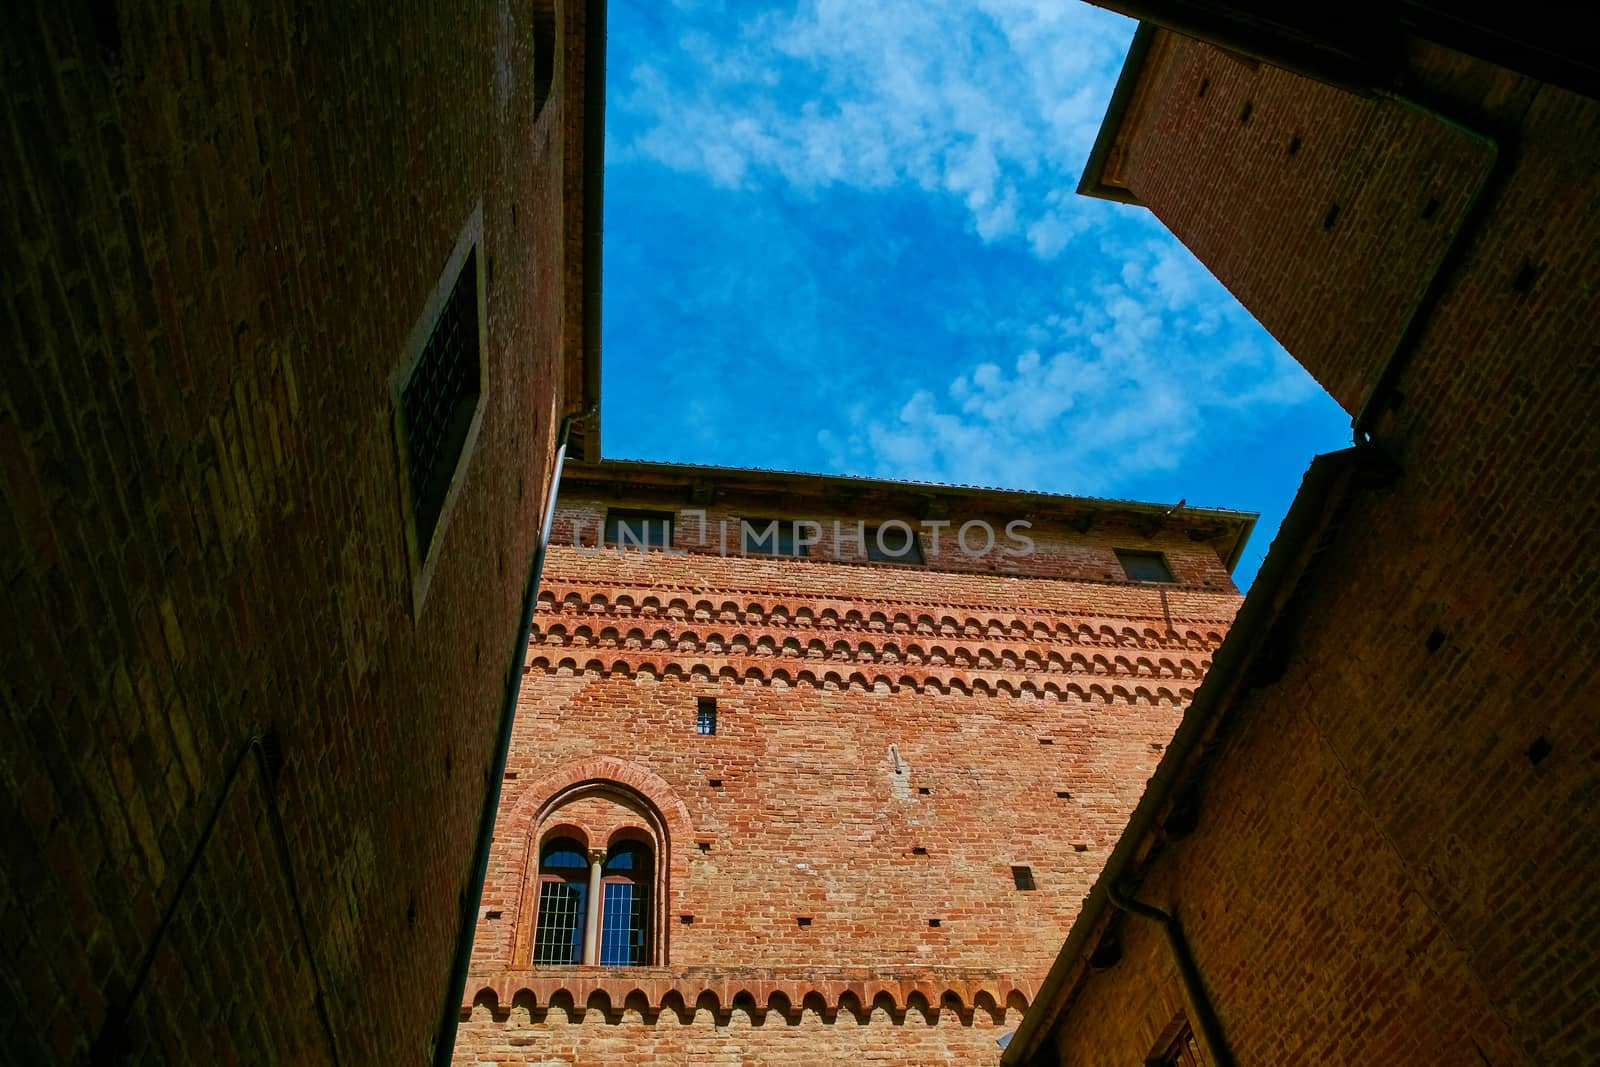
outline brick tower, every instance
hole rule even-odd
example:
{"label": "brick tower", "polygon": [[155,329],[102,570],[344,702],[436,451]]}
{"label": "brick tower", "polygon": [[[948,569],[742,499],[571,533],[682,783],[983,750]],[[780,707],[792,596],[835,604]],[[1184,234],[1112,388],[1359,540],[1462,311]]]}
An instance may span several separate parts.
{"label": "brick tower", "polygon": [[992,1063],[1034,992],[1232,618],[1239,598],[1229,574],[1254,521],[1242,513],[944,487],[636,463],[609,463],[570,470],[562,485],[528,656],[457,1047],[457,1063],[666,1062],[836,1063],[872,1053],[884,1063]]}

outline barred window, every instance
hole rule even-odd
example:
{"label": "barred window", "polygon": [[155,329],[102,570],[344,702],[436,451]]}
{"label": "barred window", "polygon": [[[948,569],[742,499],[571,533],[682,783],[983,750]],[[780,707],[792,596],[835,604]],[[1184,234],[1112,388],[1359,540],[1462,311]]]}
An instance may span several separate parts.
{"label": "barred window", "polygon": [[401,390],[401,405],[412,514],[419,555],[427,556],[477,408],[481,389],[476,252],[469,251],[419,357]]}
{"label": "barred window", "polygon": [[538,904],[538,918],[533,957],[535,965],[569,965],[583,962],[583,956],[589,873],[589,864],[580,845],[571,839],[564,838],[551,841],[543,851],[540,866],[540,890]]}
{"label": "barred window", "polygon": [[603,867],[602,890],[603,905],[600,931],[599,964],[609,966],[643,965],[649,963],[649,890],[654,871],[648,846],[636,841],[623,841],[612,847]]}

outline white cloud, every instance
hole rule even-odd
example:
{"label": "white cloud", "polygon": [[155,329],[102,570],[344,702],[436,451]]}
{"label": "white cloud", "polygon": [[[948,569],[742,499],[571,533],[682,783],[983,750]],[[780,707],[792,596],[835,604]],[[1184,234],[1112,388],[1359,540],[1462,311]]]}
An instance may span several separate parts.
{"label": "white cloud", "polygon": [[[916,388],[897,410],[853,412],[850,431],[818,439],[837,469],[867,467],[889,476],[1115,495],[1129,479],[1178,470],[1210,428],[1272,408],[1303,403],[1317,394],[1319,388],[1235,306],[1204,271],[1158,240],[1117,249],[1126,266],[1118,280],[1094,286],[1068,310],[1034,326],[1047,343],[1024,349],[1010,361],[981,360],[951,378],[942,399],[926,388]],[[1202,352],[1192,345],[1196,336],[1208,337]]]}
{"label": "white cloud", "polygon": [[[746,14],[736,31],[717,36],[697,30],[678,35],[678,52],[637,63],[622,79],[629,87],[610,101],[620,159],[640,155],[678,170],[702,173],[720,187],[777,179],[803,191],[838,185],[876,190],[903,183],[952,198],[967,208],[973,229],[985,243],[1018,238],[1043,259],[1054,258],[1083,231],[1082,205],[1068,195],[1091,145],[1133,23],[1084,4],[987,0],[976,5],[952,0],[807,0],[795,11]],[[663,77],[669,66],[681,76]]]}

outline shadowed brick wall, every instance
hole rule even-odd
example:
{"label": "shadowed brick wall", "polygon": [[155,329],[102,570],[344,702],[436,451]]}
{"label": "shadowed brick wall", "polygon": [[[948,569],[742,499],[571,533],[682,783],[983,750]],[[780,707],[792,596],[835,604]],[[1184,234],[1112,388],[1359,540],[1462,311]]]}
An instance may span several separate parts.
{"label": "shadowed brick wall", "polygon": [[[1312,566],[1292,657],[1282,680],[1243,699],[1233,739],[1205,777],[1199,830],[1164,849],[1142,874],[1141,899],[1179,914],[1238,1062],[1591,1064],[1600,1056],[1595,922],[1600,913],[1600,763],[1590,674],[1598,653],[1595,471],[1600,470],[1599,158],[1600,104],[1437,49],[1412,54],[1410,91],[1500,138],[1504,172],[1425,320],[1419,343],[1374,428],[1400,467],[1392,488],[1356,494],[1333,547]],[[1460,132],[1389,103],[1375,105],[1174,37],[1154,57],[1122,182],[1185,240],[1348,408],[1366,392],[1385,346],[1355,340],[1371,323],[1375,340],[1412,312],[1403,298],[1420,287],[1402,275],[1436,256],[1433,218],[1448,220],[1481,176],[1479,153]],[[1132,918],[1121,923],[1123,960],[1079,984],[1051,1041],[1063,1064],[1124,1064],[1150,1052],[1158,1035],[1187,1005],[1159,930]],[[1346,204],[1338,226],[1320,227],[1329,202]]]}
{"label": "shadowed brick wall", "polygon": [[[218,1],[183,5],[43,3],[5,17],[0,347],[0,578],[7,606],[0,636],[0,906],[7,934],[0,963],[0,1061],[37,1064],[83,1059],[94,1042],[142,1062],[330,1062],[422,1062],[441,1012],[501,699],[564,398],[564,350],[580,342],[564,291],[574,292],[582,49],[561,46],[553,93],[535,116],[532,4],[264,5]],[[420,618],[413,615],[389,381],[465,224],[481,210],[489,375],[483,421]],[[281,746],[265,764],[244,746],[267,729]],[[561,37],[581,42],[582,6],[569,1]]]}
{"label": "shadowed brick wall", "polygon": [[[1007,520],[1032,512],[1035,555],[1008,560],[1009,575],[960,554],[947,533],[925,567],[832,559],[831,522],[905,517],[910,495],[861,499],[851,515],[828,509],[825,480],[815,480],[810,499],[791,486],[758,496],[720,487],[704,505],[710,530],[750,513],[822,520],[830,535],[809,559],[722,558],[686,505],[693,468],[676,487],[637,488],[623,475],[577,468],[564,481],[482,905],[457,1063],[607,1062],[626,1047],[650,1062],[694,1062],[699,1053],[792,1064],[849,1062],[871,1052],[886,1063],[994,1062],[1000,1035],[1015,1026],[1230,621],[1238,598],[1216,545],[1190,535],[1240,529],[1247,516],[1214,512],[1142,526],[1113,504],[1074,501],[1076,529],[1020,495],[1011,514],[949,504],[954,526],[981,514],[1002,531]],[[624,783],[661,811],[666,829],[665,957],[646,967],[537,967],[528,963],[540,808],[566,786],[590,779]],[[658,551],[585,555],[608,506],[658,508],[674,512],[676,557]],[[1128,582],[1113,548],[1162,550],[1179,580],[1171,586]],[[576,804],[555,818],[604,841],[604,818]],[[716,735],[696,734],[697,698],[717,698]],[[1011,866],[1030,866],[1037,890],[1018,891]]]}

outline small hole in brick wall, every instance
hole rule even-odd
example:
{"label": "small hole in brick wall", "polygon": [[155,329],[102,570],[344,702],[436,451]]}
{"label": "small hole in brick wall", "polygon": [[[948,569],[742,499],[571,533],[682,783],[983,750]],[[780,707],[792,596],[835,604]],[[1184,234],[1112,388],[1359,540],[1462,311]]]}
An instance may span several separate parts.
{"label": "small hole in brick wall", "polygon": [[1253,112],[1253,102],[1246,101],[1239,114],[1239,123],[1247,123]]}
{"label": "small hole in brick wall", "polygon": [[1438,199],[1430,197],[1426,202],[1420,212],[1420,218],[1423,220],[1431,220],[1436,214],[1440,205]]}
{"label": "small hole in brick wall", "polygon": [[686,925],[691,925],[694,923],[695,919],[694,915],[690,914],[680,914],[679,919],[680,923]]}
{"label": "small hole in brick wall", "polygon": [[928,918],[927,923],[930,928],[939,928],[942,924],[942,920],[938,918]]}
{"label": "small hole in brick wall", "polygon": [[1545,760],[1553,750],[1553,745],[1546,737],[1539,737],[1527,750],[1526,755],[1532,765],[1536,766]]}
{"label": "small hole in brick wall", "polygon": [[931,795],[931,787],[919,787],[917,792],[921,795]]}
{"label": "small hole in brick wall", "polygon": [[1164,746],[1162,742],[1150,742],[1150,748],[1154,751],[1159,752],[1163,750]]}
{"label": "small hole in brick wall", "polygon": [[1071,799],[1071,792],[1064,790],[1058,790],[1055,795],[1058,799]]}
{"label": "small hole in brick wall", "polygon": [[1075,852],[1079,853],[1088,852],[1089,846],[1085,843],[1074,843],[1072,847]]}
{"label": "small hole in brick wall", "polygon": [[708,853],[712,847],[710,842],[699,842],[698,846],[701,852]]}
{"label": "small hole in brick wall", "polygon": [[1203,98],[1207,93],[1209,86],[1209,80],[1202,77],[1197,90],[1196,98]]}
{"label": "small hole in brick wall", "polygon": [[519,771],[509,770],[504,773],[504,778],[508,780],[513,780],[517,779]]}
{"label": "small hole in brick wall", "polygon": [[502,916],[502,911],[498,910],[491,910],[486,912],[485,917],[488,920],[499,920]]}
{"label": "small hole in brick wall", "polygon": [[1039,743],[1042,745],[1053,745],[1053,738],[1039,738]]}
{"label": "small hole in brick wall", "polygon": [[923,846],[915,846],[912,850],[913,855],[924,856],[928,855],[928,849]]}
{"label": "small hole in brick wall", "polygon": [[1020,891],[1033,891],[1036,887],[1031,867],[1013,865],[1011,869],[1016,889]]}
{"label": "small hole in brick wall", "polygon": [[720,789],[723,787],[723,779],[708,779],[708,783],[711,788]]}
{"label": "small hole in brick wall", "polygon": [[1426,650],[1430,653],[1436,652],[1442,647],[1446,640],[1446,636],[1442,630],[1436,627],[1430,633],[1425,642]]}
{"label": "small hole in brick wall", "polygon": [[1530,294],[1540,274],[1540,267],[1530,262],[1525,262],[1514,277],[1511,283],[1512,290],[1523,295]]}
{"label": "small hole in brick wall", "polygon": [[803,927],[809,927],[812,923],[812,917],[808,916],[799,916],[796,920],[798,926]]}
{"label": "small hole in brick wall", "polygon": [[1287,146],[1286,152],[1289,157],[1293,157],[1297,155],[1302,145],[1302,141],[1299,135],[1296,134],[1291,136]]}
{"label": "small hole in brick wall", "polygon": [[1328,209],[1323,220],[1322,227],[1325,230],[1332,230],[1336,224],[1340,214],[1341,209],[1339,204],[1333,204]]}

